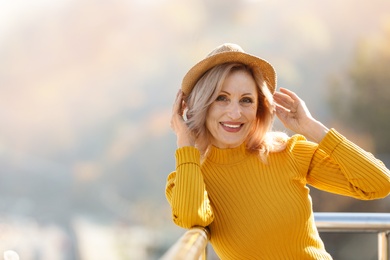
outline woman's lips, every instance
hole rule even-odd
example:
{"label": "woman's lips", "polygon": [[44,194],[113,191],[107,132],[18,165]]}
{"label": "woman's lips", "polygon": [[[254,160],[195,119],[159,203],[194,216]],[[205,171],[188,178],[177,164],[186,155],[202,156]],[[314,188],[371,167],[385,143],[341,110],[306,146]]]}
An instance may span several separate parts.
{"label": "woman's lips", "polygon": [[240,131],[240,130],[244,124],[242,123],[228,123],[220,122],[220,124],[224,130],[230,132],[234,132],[232,133],[236,132]]}

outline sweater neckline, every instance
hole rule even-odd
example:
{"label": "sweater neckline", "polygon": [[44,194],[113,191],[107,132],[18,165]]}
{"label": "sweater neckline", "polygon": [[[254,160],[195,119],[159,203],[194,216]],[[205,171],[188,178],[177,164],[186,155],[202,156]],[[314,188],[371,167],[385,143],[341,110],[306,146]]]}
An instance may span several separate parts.
{"label": "sweater neckline", "polygon": [[218,164],[233,164],[241,161],[248,157],[248,152],[246,148],[246,144],[244,143],[239,146],[234,148],[219,148],[215,146],[211,146],[207,156],[207,160]]}

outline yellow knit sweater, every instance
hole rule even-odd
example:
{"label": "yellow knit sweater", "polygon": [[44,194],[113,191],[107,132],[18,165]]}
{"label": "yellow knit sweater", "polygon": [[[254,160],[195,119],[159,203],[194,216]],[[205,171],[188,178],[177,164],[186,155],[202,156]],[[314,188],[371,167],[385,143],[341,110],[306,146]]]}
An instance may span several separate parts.
{"label": "yellow knit sweater", "polygon": [[219,257],[225,259],[332,259],[326,251],[315,226],[308,184],[323,190],[364,200],[382,198],[390,193],[390,173],[383,163],[349,141],[332,128],[319,145],[309,142],[299,135],[291,137],[284,151],[270,154],[266,163],[262,162],[257,155],[247,152],[244,144],[239,147],[231,149],[219,149],[213,146],[207,158],[201,165],[199,151],[193,147],[179,148],[176,152],[176,170],[169,175],[166,188],[166,196],[171,206],[174,222],[181,227],[190,228],[197,225],[209,227],[211,235],[210,241]]}

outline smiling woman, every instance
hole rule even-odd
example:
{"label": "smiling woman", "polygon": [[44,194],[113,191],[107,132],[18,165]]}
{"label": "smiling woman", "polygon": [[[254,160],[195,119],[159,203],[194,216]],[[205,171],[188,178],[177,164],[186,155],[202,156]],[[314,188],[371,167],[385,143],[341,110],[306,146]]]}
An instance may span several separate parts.
{"label": "smiling woman", "polygon": [[[308,185],[330,192],[363,200],[384,198],[390,193],[390,173],[383,163],[348,140],[334,129],[329,129],[313,118],[302,100],[294,93],[286,89],[276,92],[276,74],[272,66],[264,60],[244,52],[237,44],[223,44],[189,70],[183,80],[182,88],[177,94],[172,113],[171,126],[177,135],[176,168],[168,177],[166,188],[166,196],[171,206],[173,222],[182,227],[189,228],[196,226],[207,227],[210,232],[210,242],[220,259],[300,259],[333,259],[327,252],[316,228]],[[270,131],[275,113],[287,128],[297,133],[293,137]],[[183,111],[187,111],[187,120],[183,120]]]}

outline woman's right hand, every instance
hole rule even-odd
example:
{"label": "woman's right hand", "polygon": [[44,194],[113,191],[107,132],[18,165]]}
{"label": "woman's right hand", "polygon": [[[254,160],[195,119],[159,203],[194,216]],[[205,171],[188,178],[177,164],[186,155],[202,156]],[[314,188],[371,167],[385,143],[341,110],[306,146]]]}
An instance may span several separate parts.
{"label": "woman's right hand", "polygon": [[180,88],[176,96],[172,111],[171,124],[172,131],[173,130],[174,131],[177,137],[177,146],[178,148],[186,146],[195,146],[195,139],[193,135],[190,131],[186,123],[183,118],[183,112],[186,107],[185,103],[183,99],[183,93]]}

